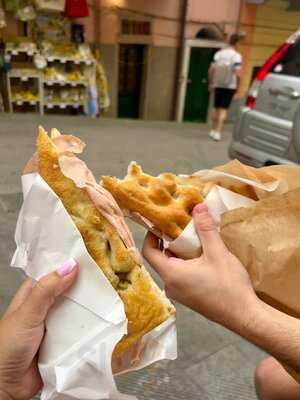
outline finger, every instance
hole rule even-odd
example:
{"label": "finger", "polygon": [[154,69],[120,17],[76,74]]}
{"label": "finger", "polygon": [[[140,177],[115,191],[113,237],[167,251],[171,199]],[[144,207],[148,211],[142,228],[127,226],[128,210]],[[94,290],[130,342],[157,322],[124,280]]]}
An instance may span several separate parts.
{"label": "finger", "polygon": [[32,290],[30,294],[19,310],[23,320],[27,326],[33,328],[43,323],[51,307],[59,296],[68,290],[75,281],[78,270],[78,265],[74,259],[70,258],[59,267],[58,270],[45,276],[37,282],[36,286]]}
{"label": "finger", "polygon": [[204,204],[198,204],[193,211],[193,215],[195,228],[198,235],[202,244],[203,252],[204,256],[215,258],[222,254],[226,248],[222,240],[214,222],[209,212],[208,207]]}
{"label": "finger", "polygon": [[158,247],[159,240],[156,236],[149,232],[148,232],[145,238],[142,253],[145,258],[153,268],[161,277],[164,280],[166,280],[174,268],[176,264],[177,260],[180,261],[174,257],[170,257],[162,252]]}
{"label": "finger", "polygon": [[26,278],[22,283],[20,287],[13,298],[5,312],[4,316],[7,316],[13,313],[22,305],[29,295],[31,293],[33,281],[31,278]]}

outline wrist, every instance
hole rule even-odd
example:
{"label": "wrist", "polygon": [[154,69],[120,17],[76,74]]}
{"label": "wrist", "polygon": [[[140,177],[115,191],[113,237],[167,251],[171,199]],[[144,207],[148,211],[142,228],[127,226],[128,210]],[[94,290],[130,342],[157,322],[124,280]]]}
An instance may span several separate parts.
{"label": "wrist", "polygon": [[232,317],[229,321],[228,328],[243,337],[250,340],[251,336],[253,335],[253,331],[257,330],[257,325],[261,319],[262,308],[261,301],[253,291],[246,295],[243,295],[243,300],[238,305],[235,312]]}
{"label": "wrist", "polygon": [[13,400],[13,399],[6,391],[2,390],[1,386],[0,389],[0,400]]}

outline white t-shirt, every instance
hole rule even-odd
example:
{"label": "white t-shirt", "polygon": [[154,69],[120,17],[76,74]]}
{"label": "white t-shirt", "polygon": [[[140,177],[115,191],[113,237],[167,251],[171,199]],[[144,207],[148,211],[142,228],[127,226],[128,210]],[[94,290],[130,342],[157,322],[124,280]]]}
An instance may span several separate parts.
{"label": "white t-shirt", "polygon": [[221,60],[224,61],[231,63],[233,66],[233,71],[231,79],[229,84],[224,88],[232,89],[236,89],[237,87],[237,76],[235,72],[239,69],[241,68],[242,62],[242,58],[241,54],[237,52],[234,48],[230,47],[227,47],[216,52],[213,59],[213,63]]}

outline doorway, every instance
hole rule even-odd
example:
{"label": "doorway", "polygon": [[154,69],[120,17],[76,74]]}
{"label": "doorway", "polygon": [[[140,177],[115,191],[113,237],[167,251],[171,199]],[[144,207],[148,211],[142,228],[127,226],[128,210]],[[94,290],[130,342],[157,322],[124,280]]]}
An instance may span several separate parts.
{"label": "doorway", "polygon": [[184,121],[199,122],[206,122],[208,110],[209,102],[208,79],[208,71],[210,64],[217,49],[215,48],[193,47],[191,50],[188,75],[187,87],[185,99],[184,116]]}
{"label": "doorway", "polygon": [[119,73],[118,96],[118,117],[123,118],[139,118],[140,114],[140,109],[142,86],[143,70],[146,46],[141,44],[120,44],[119,51]]}
{"label": "doorway", "polygon": [[[222,41],[202,39],[188,39],[185,43],[183,55],[183,59],[179,84],[179,92],[176,110],[176,122],[182,122],[183,120],[190,121],[206,121],[209,107],[208,80],[208,68],[215,52],[227,45]],[[204,93],[199,95],[199,91]],[[204,96],[202,101],[203,94]]]}

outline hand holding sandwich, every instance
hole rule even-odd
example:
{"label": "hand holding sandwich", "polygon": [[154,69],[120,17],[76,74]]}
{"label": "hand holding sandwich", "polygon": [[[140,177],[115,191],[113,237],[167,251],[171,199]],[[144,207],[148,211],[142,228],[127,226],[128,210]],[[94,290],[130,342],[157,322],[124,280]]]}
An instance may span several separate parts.
{"label": "hand holding sandwich", "polygon": [[300,321],[269,306],[260,300],[254,292],[248,275],[245,269],[238,259],[229,252],[222,240],[205,205],[199,205],[194,208],[193,215],[195,225],[203,247],[203,254],[198,258],[190,260],[183,260],[163,253],[158,247],[158,241],[154,235],[150,233],[146,236],[143,252],[144,256],[165,282],[167,295],[173,299],[202,314],[206,317],[234,331],[265,350],[281,361],[287,364],[296,370],[300,372]]}
{"label": "hand holding sandwich", "polygon": [[31,399],[34,395],[38,393],[42,386],[42,381],[38,370],[37,361],[37,356],[39,348],[45,333],[45,320],[49,311],[57,298],[68,290],[75,281],[78,271],[75,261],[72,258],[64,263],[58,270],[44,277],[32,288],[32,283],[31,279],[26,279],[19,289],[0,322],[0,400],[22,400]]}
{"label": "hand holding sandwich", "polygon": [[194,208],[193,216],[196,229],[203,246],[203,255],[199,258],[188,260],[184,260],[162,253],[157,247],[157,238],[151,234],[147,235],[143,251],[145,257],[166,283],[166,294],[171,298],[202,314],[208,318],[225,326],[230,329],[234,330],[242,324],[248,324],[246,320],[241,319],[257,300],[256,295],[252,287],[248,274],[237,258],[228,251],[221,238],[211,218],[205,205],[200,204]]}

